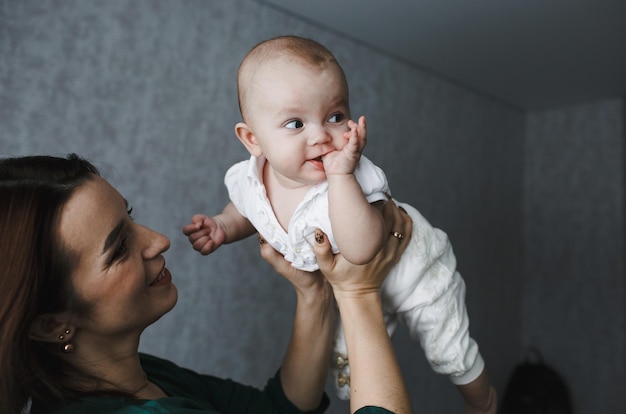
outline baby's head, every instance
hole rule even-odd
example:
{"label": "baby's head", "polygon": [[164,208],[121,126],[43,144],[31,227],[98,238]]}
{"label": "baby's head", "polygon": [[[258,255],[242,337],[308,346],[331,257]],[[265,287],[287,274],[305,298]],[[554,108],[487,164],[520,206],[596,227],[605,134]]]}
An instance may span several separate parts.
{"label": "baby's head", "polygon": [[248,122],[252,109],[255,105],[254,100],[254,88],[257,82],[262,82],[263,70],[279,61],[288,62],[290,66],[295,66],[310,70],[319,71],[327,70],[332,71],[345,91],[345,100],[348,101],[348,87],[346,78],[343,70],[331,52],[321,44],[313,40],[296,36],[280,36],[262,42],[253,47],[246,55],[240,65],[237,75],[238,94],[240,111],[244,122]]}

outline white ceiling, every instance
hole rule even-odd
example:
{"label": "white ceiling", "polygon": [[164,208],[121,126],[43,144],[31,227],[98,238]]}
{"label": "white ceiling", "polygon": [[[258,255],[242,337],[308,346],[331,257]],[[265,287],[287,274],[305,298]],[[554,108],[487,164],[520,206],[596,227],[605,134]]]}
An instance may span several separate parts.
{"label": "white ceiling", "polygon": [[468,88],[523,109],[539,109],[574,104],[606,98],[626,96],[626,0],[417,0],[258,0],[263,3],[319,26],[368,45],[379,51]]}

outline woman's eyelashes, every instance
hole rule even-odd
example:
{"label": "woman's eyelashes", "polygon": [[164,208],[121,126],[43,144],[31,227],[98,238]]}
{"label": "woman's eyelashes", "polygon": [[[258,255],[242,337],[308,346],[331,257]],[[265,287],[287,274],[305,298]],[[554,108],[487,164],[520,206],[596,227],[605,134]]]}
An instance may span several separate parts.
{"label": "woman's eyelashes", "polygon": [[116,249],[113,254],[112,258],[111,259],[111,263],[125,255],[125,254],[128,250],[128,238],[126,237],[122,237]]}
{"label": "woman's eyelashes", "polygon": [[[128,236],[129,227],[125,224],[126,225],[122,225],[121,230],[119,237],[119,241],[108,262],[107,265],[111,265],[115,261],[121,258],[127,253],[128,249],[128,245],[129,241]],[[127,214],[130,220],[134,221],[132,214],[133,210],[132,206],[127,209]]]}
{"label": "woman's eyelashes", "polygon": [[[121,238],[115,251],[112,257],[111,261],[113,261],[120,258],[121,257],[127,252],[128,248],[128,236],[122,235],[119,237]],[[132,220],[134,221],[134,219],[132,215],[133,209],[133,207],[129,207],[127,210],[128,217]]]}

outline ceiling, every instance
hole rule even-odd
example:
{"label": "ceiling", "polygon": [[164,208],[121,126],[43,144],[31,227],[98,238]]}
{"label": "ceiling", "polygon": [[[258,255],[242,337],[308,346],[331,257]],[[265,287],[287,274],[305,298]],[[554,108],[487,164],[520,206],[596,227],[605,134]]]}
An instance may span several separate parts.
{"label": "ceiling", "polygon": [[326,0],[304,1],[282,0],[258,0],[262,3],[349,38],[402,61],[500,101],[523,109],[534,110],[581,103],[600,99],[626,97],[626,0],[487,0],[473,1],[451,0]]}

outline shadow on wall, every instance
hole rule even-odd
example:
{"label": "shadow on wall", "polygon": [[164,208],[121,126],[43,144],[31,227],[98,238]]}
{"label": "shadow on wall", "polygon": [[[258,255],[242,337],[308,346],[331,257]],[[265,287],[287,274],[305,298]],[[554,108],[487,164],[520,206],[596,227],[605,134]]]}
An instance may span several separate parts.
{"label": "shadow on wall", "polygon": [[514,369],[508,383],[503,396],[500,413],[505,414],[573,414],[569,389],[562,377],[551,367],[545,363],[539,350],[535,348],[530,348],[523,362],[517,365]]}

